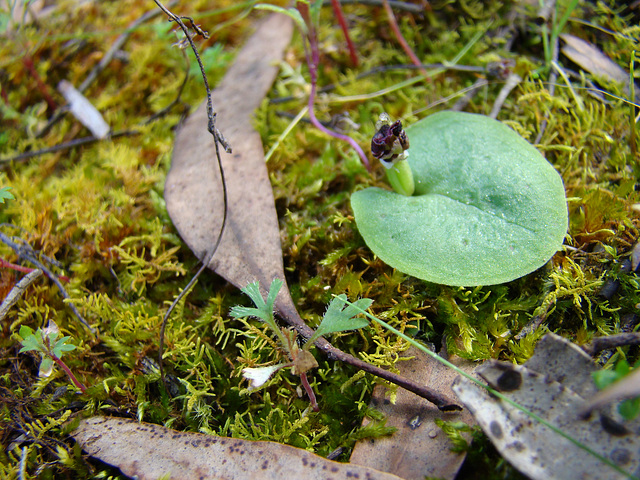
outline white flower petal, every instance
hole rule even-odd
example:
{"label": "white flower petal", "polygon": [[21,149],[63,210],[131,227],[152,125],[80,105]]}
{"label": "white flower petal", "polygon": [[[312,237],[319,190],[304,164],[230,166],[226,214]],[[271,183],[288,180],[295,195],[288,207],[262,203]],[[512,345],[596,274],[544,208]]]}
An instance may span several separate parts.
{"label": "white flower petal", "polygon": [[255,368],[243,368],[242,373],[243,377],[250,381],[249,389],[255,389],[261,387],[276,371],[287,365],[284,364],[275,365]]}
{"label": "white flower petal", "polygon": [[52,333],[59,333],[59,328],[56,323],[52,320],[50,319],[47,326],[42,330],[43,334],[43,336],[47,336]]}

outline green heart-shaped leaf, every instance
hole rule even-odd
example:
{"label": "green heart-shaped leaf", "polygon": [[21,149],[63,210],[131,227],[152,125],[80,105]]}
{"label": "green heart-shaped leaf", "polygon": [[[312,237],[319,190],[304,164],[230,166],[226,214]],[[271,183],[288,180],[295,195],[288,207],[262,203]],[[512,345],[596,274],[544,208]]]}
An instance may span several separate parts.
{"label": "green heart-shaped leaf", "polygon": [[529,273],[546,263],[561,246],[569,222],[564,189],[561,177],[536,149],[510,128],[486,116],[455,112],[439,112],[416,123],[405,129],[411,143],[409,162],[413,171],[416,189],[414,196],[409,197],[377,188],[370,188],[353,193],[351,203],[358,229],[371,250],[389,265],[405,273],[435,283],[460,286],[485,285],[507,282]]}

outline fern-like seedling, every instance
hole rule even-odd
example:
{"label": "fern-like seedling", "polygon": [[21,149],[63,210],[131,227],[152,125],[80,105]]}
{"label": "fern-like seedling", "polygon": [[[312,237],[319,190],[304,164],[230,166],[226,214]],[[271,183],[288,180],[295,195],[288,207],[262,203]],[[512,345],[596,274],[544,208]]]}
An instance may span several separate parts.
{"label": "fern-like seedling", "polygon": [[54,363],[64,370],[76,387],[85,393],[86,388],[75,376],[69,368],[61,359],[63,354],[74,350],[76,346],[70,343],[71,336],[65,336],[58,338],[60,333],[56,324],[52,320],[45,329],[38,329],[34,332],[30,327],[23,325],[20,329],[19,334],[22,339],[21,343],[22,347],[19,352],[36,351],[43,357],[39,369],[39,376],[44,377],[51,375]]}
{"label": "fern-like seedling", "polygon": [[260,291],[259,282],[252,282],[242,289],[242,292],[248,295],[256,306],[256,308],[237,306],[231,308],[230,315],[235,318],[247,317],[251,316],[259,319],[266,323],[277,336],[284,346],[286,343],[286,339],[274,319],[273,310],[276,298],[279,291],[283,284],[282,280],[276,278],[272,282],[265,302]]}
{"label": "fern-like seedling", "polygon": [[347,296],[344,294],[340,294],[332,299],[324,315],[320,325],[305,345],[305,349],[310,348],[319,337],[332,333],[359,329],[368,325],[368,320],[364,318],[354,318],[361,313],[360,310],[365,310],[371,306],[373,300],[364,298],[356,301],[351,304],[346,304]]}
{"label": "fern-like seedling", "polygon": [[9,191],[12,187],[4,187],[0,188],[0,204],[5,203],[5,200],[14,200],[15,198],[13,194]]}
{"label": "fern-like seedling", "polygon": [[290,362],[276,365],[254,368],[243,368],[243,377],[249,380],[251,389],[258,388],[265,384],[272,374],[281,369],[290,367],[293,374],[300,376],[302,384],[309,397],[314,412],[319,410],[315,395],[309,383],[306,375],[308,371],[318,366],[317,362],[309,350],[317,339],[327,334],[362,328],[368,324],[368,320],[355,317],[371,305],[372,299],[359,299],[352,305],[345,305],[346,295],[342,294],[333,299],[329,305],[321,323],[318,328],[302,348],[298,345],[296,332],[290,329],[277,327],[273,313],[273,309],[277,295],[283,283],[280,279],[274,279],[270,286],[266,301],[262,297],[258,282],[251,283],[241,290],[254,301],[256,308],[238,306],[231,308],[230,315],[236,318],[252,316],[264,321],[277,336],[289,357]]}

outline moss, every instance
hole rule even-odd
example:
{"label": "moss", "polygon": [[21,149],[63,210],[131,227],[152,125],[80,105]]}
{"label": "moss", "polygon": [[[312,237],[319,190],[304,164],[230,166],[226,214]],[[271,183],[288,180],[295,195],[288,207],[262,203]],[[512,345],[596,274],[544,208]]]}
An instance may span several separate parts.
{"label": "moss", "polygon": [[[115,130],[136,129],[137,134],[55,152],[7,165],[0,175],[0,187],[11,186],[16,199],[0,205],[3,233],[20,237],[42,255],[55,258],[54,273],[67,275],[70,300],[96,329],[95,335],[80,325],[50,281],[43,279],[31,286],[3,323],[0,339],[0,421],[5,425],[0,456],[0,477],[16,478],[23,451],[29,475],[58,478],[118,477],[112,468],[88,464],[61,425],[71,415],[106,414],[130,416],[179,429],[289,443],[325,455],[342,446],[345,461],[356,439],[389,434],[382,418],[361,427],[363,417],[376,415],[366,407],[376,379],[315,353],[320,366],[309,375],[322,409],[317,414],[308,411],[308,401],[298,396],[298,378],[282,370],[260,391],[249,393],[239,374],[243,367],[277,362],[281,352],[260,323],[231,319],[228,308],[247,301],[239,292],[211,274],[201,278],[167,325],[164,365],[170,375],[167,391],[161,385],[156,364],[159,326],[165,311],[198,265],[196,259],[179,238],[168,217],[162,195],[175,130],[185,109],[179,104],[147,126],[143,122],[172,103],[185,76],[185,62],[166,21],[160,18],[136,28],[124,48],[126,55],[113,60],[86,92]],[[280,224],[286,276],[300,314],[312,327],[317,325],[333,293],[374,299],[373,312],[404,332],[474,360],[494,358],[522,363],[530,356],[537,340],[549,329],[583,344],[593,337],[635,329],[640,280],[624,263],[639,235],[640,226],[632,205],[638,203],[637,182],[640,162],[630,143],[630,106],[610,95],[606,103],[589,95],[584,77],[572,79],[575,95],[561,82],[550,92],[540,32],[531,14],[520,21],[521,40],[514,51],[506,51],[503,39],[483,33],[506,26],[511,2],[434,2],[424,16],[397,12],[402,31],[424,62],[449,62],[468,46],[459,64],[482,66],[495,59],[510,58],[523,81],[507,99],[499,117],[533,143],[545,118],[547,125],[538,147],[562,174],[570,201],[570,225],[565,248],[540,271],[505,285],[460,289],[424,283],[387,267],[367,249],[350,214],[349,195],[359,187],[385,184],[383,169],[375,164],[370,175],[349,148],[302,122],[283,138],[268,163]],[[78,7],[69,1],[37,24],[18,27],[0,45],[1,157],[48,147],[88,134],[71,116],[65,116],[43,136],[36,136],[52,113],[46,97],[62,102],[53,87],[63,78],[78,86],[115,40],[149,6],[131,2],[99,2]],[[319,86],[337,84],[317,101],[317,114],[324,122],[346,111],[361,128],[350,134],[366,147],[380,111],[409,123],[435,110],[448,107],[483,73],[447,71],[402,89],[397,86],[416,74],[404,68],[355,77],[375,67],[406,62],[380,8],[344,5],[362,63],[356,70],[342,52],[343,35],[323,11]],[[299,35],[295,37],[271,94],[258,111],[254,122],[267,151],[304,105],[309,79]],[[188,13],[214,36],[200,43],[212,85],[220,79],[256,16],[235,20],[245,6],[226,0],[210,11],[207,2],[190,2]],[[77,397],[62,374],[38,380],[38,358],[19,353],[15,334],[22,325],[39,328],[52,318],[79,348],[65,360],[89,388],[87,396]],[[640,28],[612,5],[600,1],[573,13],[615,33],[611,36],[571,21],[565,30],[596,43],[621,66],[628,66]],[[378,328],[368,327],[356,333],[334,335],[332,340],[339,348],[391,370],[408,345]],[[517,478],[479,434],[469,452],[468,464]],[[491,78],[480,94],[471,98],[467,111],[487,114],[503,83]],[[180,100],[194,107],[203,97],[201,82],[192,74]],[[22,274],[3,269],[0,276],[0,291],[6,294]],[[515,337],[534,316],[545,318],[541,326],[522,338]],[[620,348],[608,361],[637,357],[637,348]],[[28,432],[40,440],[6,449],[20,434]],[[0,256],[14,263],[18,258],[10,248],[0,244]],[[45,88],[27,68],[22,56],[31,60]],[[605,84],[612,95],[625,96],[620,86]],[[602,296],[602,287],[614,283],[613,294]],[[461,477],[474,478],[469,467]]]}

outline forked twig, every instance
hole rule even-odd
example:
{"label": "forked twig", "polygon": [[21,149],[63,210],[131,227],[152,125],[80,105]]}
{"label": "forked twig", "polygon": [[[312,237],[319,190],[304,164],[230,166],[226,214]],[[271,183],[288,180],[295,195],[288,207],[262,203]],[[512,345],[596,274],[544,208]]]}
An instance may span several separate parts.
{"label": "forked twig", "polygon": [[[166,326],[171,314],[177,305],[192,287],[210,262],[218,248],[223,235],[227,219],[228,199],[226,182],[220,154],[219,146],[222,145],[227,153],[232,153],[231,147],[216,126],[216,113],[213,108],[212,96],[204,66],[194,42],[190,27],[194,31],[205,39],[209,37],[208,33],[195,24],[192,18],[184,16],[180,17],[171,12],[158,0],[153,0],[156,4],[167,16],[181,28],[190,47],[193,51],[202,76],[207,95],[207,107],[208,125],[207,129],[213,137],[218,167],[221,177],[223,196],[223,215],[220,230],[214,246],[203,258],[201,267],[171,305],[163,318],[160,335],[158,359],[160,374],[164,384],[165,378],[163,366],[163,360],[164,342]],[[190,28],[184,24],[183,19],[189,22]]]}
{"label": "forked twig", "polygon": [[42,270],[36,269],[26,275],[15,285],[7,295],[0,306],[0,321],[2,321],[8,312],[20,298],[28,287],[32,283],[43,274]]}
{"label": "forked twig", "polygon": [[[35,252],[31,246],[25,243],[20,244],[12,238],[0,232],[0,241],[4,243],[8,246],[13,249],[16,254],[21,258],[28,261],[44,272],[56,286],[64,299],[70,299],[69,295],[56,275],[38,259],[39,255]],[[80,313],[74,303],[68,302],[69,307],[81,323],[85,326],[94,334],[96,330],[90,326]],[[55,260],[42,256],[49,263],[57,265]]]}

